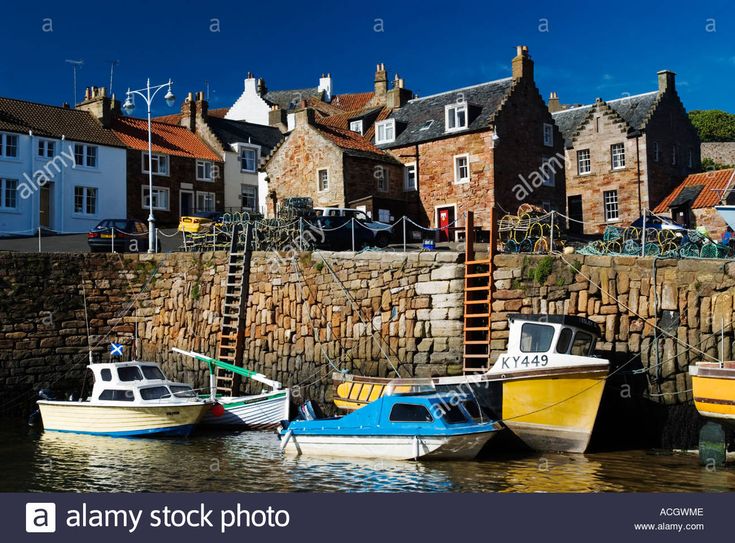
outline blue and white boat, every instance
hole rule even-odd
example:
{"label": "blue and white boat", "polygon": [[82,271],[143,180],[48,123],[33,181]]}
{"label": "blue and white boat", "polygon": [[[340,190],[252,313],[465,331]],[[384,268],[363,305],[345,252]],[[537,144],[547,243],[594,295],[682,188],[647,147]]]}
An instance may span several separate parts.
{"label": "blue and white boat", "polygon": [[386,395],[358,410],[338,418],[284,422],[280,431],[281,448],[288,454],[400,460],[437,459],[473,459],[502,426],[499,422],[488,419],[473,396],[454,393],[433,393],[405,395],[395,394]]}

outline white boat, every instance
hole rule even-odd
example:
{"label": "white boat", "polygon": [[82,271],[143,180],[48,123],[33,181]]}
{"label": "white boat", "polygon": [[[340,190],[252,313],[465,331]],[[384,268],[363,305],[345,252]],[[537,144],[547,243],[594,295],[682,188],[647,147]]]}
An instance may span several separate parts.
{"label": "white boat", "polygon": [[[289,419],[290,392],[288,388],[284,388],[280,382],[272,380],[260,373],[215,359],[193,351],[185,351],[174,347],[173,351],[198,360],[207,363],[210,371],[210,399],[222,406],[224,410],[215,408],[206,414],[202,421],[203,425],[212,427],[216,426],[252,430],[275,429],[283,421]],[[216,395],[215,367],[235,373],[241,376],[267,385],[271,389],[255,395],[235,396]]]}
{"label": "white boat", "polygon": [[169,381],[156,363],[148,362],[130,361],[92,364],[88,366],[95,377],[91,397],[81,401],[38,400],[38,404],[45,430],[120,437],[164,435],[187,436],[213,404],[207,400],[200,399],[190,385]]}
{"label": "white boat", "polygon": [[719,213],[722,218],[729,226],[735,230],[735,205],[718,205],[720,206],[715,206],[715,210]]}

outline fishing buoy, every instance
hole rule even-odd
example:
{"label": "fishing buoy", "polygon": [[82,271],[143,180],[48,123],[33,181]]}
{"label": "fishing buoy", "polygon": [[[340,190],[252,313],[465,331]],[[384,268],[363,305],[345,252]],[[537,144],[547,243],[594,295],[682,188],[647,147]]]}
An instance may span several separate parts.
{"label": "fishing buoy", "polygon": [[211,414],[216,417],[219,417],[225,414],[225,409],[223,405],[219,403],[216,403],[212,406],[211,410]]}

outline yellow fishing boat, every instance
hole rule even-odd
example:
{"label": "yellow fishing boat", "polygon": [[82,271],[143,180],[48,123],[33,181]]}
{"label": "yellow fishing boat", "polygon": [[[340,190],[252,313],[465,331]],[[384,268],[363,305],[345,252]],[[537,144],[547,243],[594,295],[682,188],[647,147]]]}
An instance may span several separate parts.
{"label": "yellow fishing boat", "polygon": [[706,362],[701,362],[690,366],[689,371],[692,381],[692,385],[695,407],[702,416],[727,425],[735,430],[735,362],[714,363]]}
{"label": "yellow fishing boat", "polygon": [[[501,355],[491,369],[483,374],[435,378],[431,380],[438,390],[448,389],[472,392],[490,417],[498,418],[525,443],[531,448],[540,451],[584,452],[588,446],[601,400],[605,380],[609,371],[609,361],[592,356],[600,331],[595,323],[581,317],[549,315],[510,315],[510,329],[507,352]],[[335,405],[341,409],[354,410],[382,396],[388,386],[403,387],[408,390],[417,383],[426,380],[371,378],[334,373]]]}

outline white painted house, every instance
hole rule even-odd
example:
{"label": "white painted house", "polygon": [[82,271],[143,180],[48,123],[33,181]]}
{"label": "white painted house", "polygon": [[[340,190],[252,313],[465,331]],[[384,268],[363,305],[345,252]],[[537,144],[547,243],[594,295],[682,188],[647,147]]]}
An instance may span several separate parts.
{"label": "white painted house", "polygon": [[268,91],[264,79],[260,78],[257,79],[249,72],[244,82],[244,91],[225,115],[226,119],[231,120],[244,121],[255,124],[271,126],[284,126],[285,130],[293,130],[293,110],[299,109],[302,101],[313,98],[323,101],[327,103],[331,101],[333,92],[333,84],[331,74],[325,74],[320,77],[318,86],[309,88],[275,91]]}
{"label": "white painted house", "polygon": [[41,227],[63,233],[86,232],[104,218],[126,218],[126,151],[122,143],[87,112],[6,98],[0,98],[0,235],[13,234],[33,234]]}
{"label": "white painted house", "polygon": [[258,171],[261,162],[284,137],[278,128],[257,123],[234,120],[227,117],[224,110],[209,110],[207,102],[201,93],[190,93],[182,106],[180,114],[167,116],[163,120],[186,126],[195,132],[224,159],[224,207],[226,212],[253,211],[265,214],[268,186],[265,180],[266,174]]}

